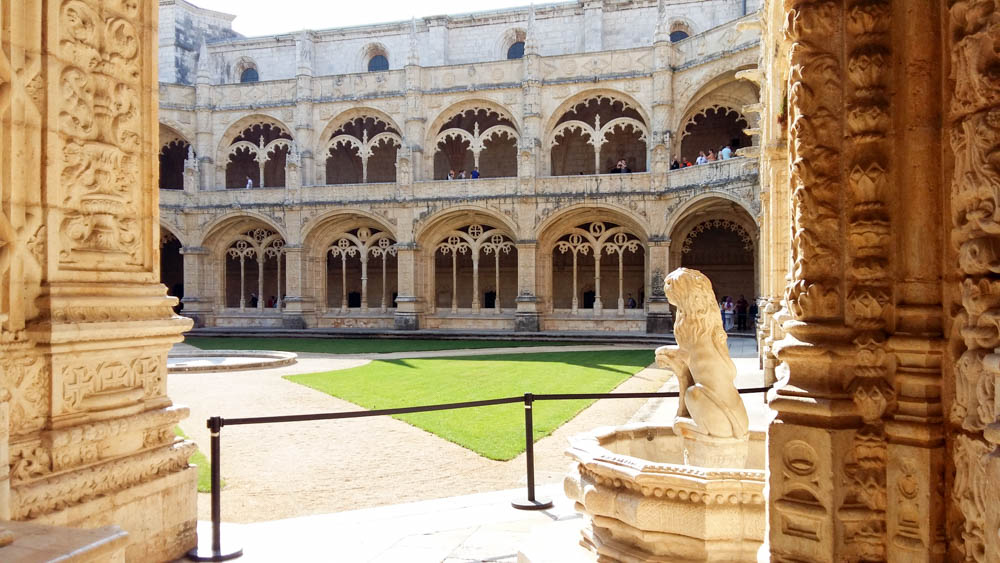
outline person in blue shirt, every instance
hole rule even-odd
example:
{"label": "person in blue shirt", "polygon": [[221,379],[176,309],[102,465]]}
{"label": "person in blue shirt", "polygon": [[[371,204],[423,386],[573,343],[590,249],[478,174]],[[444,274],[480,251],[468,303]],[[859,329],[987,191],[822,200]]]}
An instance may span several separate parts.
{"label": "person in blue shirt", "polygon": [[473,179],[477,179],[480,177],[480,173],[477,166],[472,169],[470,176]]}

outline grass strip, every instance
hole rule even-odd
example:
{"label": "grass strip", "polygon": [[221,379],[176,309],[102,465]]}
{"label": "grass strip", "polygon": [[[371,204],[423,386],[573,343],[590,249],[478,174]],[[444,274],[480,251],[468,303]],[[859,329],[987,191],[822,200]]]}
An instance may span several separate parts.
{"label": "grass strip", "polygon": [[[377,360],[358,368],[311,374],[284,376],[289,380],[351,402],[367,409],[376,409],[458,402],[522,395],[528,391],[536,394],[609,392],[653,361],[653,350],[620,350],[591,352],[561,352],[395,360]],[[520,403],[475,408],[401,415],[397,418],[476,452],[490,459],[504,461],[512,459],[524,451],[524,408]],[[552,432],[594,402],[589,400],[547,401],[535,403],[533,413],[533,433],[536,441]]]}
{"label": "grass strip", "polygon": [[[198,492],[207,493],[211,493],[211,465],[207,458],[200,450],[196,450],[190,457],[188,463],[196,466],[198,475],[197,488]],[[175,426],[174,431],[175,435],[187,440],[190,439],[179,426]],[[225,489],[225,480],[220,478],[220,486]]]}

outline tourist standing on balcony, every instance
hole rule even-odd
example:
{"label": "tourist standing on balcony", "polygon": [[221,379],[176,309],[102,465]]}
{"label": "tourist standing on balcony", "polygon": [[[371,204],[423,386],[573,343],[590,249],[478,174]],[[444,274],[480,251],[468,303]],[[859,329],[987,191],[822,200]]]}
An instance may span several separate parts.
{"label": "tourist standing on balcony", "polygon": [[478,169],[478,167],[474,167],[470,174],[471,178],[473,179],[477,179],[480,177],[480,173]]}
{"label": "tourist standing on balcony", "polygon": [[251,177],[247,176],[245,188],[250,190],[253,186],[253,182]]}
{"label": "tourist standing on balcony", "polygon": [[704,151],[700,151],[698,156],[695,162],[696,165],[700,165],[705,164],[708,162],[705,154]]}
{"label": "tourist standing on balcony", "polygon": [[727,160],[732,158],[732,150],[728,144],[721,149],[719,154],[722,160]]}
{"label": "tourist standing on balcony", "polygon": [[446,180],[453,180],[455,177],[455,172],[452,168],[452,170],[449,170],[447,177],[446,175]]}
{"label": "tourist standing on balcony", "polygon": [[613,169],[608,172],[610,173],[631,173],[631,169],[628,168],[625,159],[620,159],[616,164],[616,165]]}
{"label": "tourist standing on balcony", "polygon": [[681,168],[680,162],[676,159],[671,163],[670,168],[670,170],[675,170]]}
{"label": "tourist standing on balcony", "polygon": [[466,173],[465,169],[461,169],[458,175],[458,179],[466,179]]}
{"label": "tourist standing on balcony", "polygon": [[708,162],[714,162],[718,159],[717,158],[714,152],[710,149],[707,154],[706,158]]}

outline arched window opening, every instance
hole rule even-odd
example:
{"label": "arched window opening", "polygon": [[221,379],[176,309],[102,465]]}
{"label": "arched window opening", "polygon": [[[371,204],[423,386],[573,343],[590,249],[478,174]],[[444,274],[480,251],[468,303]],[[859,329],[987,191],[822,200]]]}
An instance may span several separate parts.
{"label": "arched window opening", "polygon": [[389,68],[389,64],[388,60],[386,56],[379,54],[381,55],[376,55],[370,58],[368,64],[368,72],[374,72],[387,71]]}
{"label": "arched window opening", "polygon": [[695,162],[701,152],[712,152],[717,157],[722,148],[728,146],[733,154],[739,148],[749,146],[752,140],[743,132],[748,126],[746,119],[738,112],[729,108],[721,107],[711,107],[700,112],[690,119],[684,127],[681,134],[681,158]]}
{"label": "arched window opening", "polygon": [[464,170],[467,178],[471,178],[473,170],[479,168],[479,177],[508,177],[517,175],[517,150],[518,134],[511,119],[507,116],[493,109],[481,108],[469,108],[453,116],[439,129],[435,144],[434,167],[434,177],[438,179],[446,179],[452,170],[457,176]]}
{"label": "arched window opening", "polygon": [[678,42],[689,37],[689,35],[686,31],[680,30],[675,30],[670,33],[669,37],[671,42]]}
{"label": "arched window opening", "polygon": [[346,122],[332,133],[326,147],[326,183],[332,185],[374,182],[396,182],[396,159],[398,150],[401,146],[401,137],[396,129],[380,118],[369,116],[359,116]]}
{"label": "arched window opening", "polygon": [[525,42],[523,41],[517,41],[511,45],[508,49],[507,54],[507,59],[510,60],[523,58],[524,54]]}
{"label": "arched window opening", "polygon": [[397,286],[396,242],[388,233],[367,227],[361,227],[334,235],[333,240],[326,252],[326,305],[328,309],[337,310],[342,314],[348,314],[350,309],[359,309],[363,313],[367,313],[372,305],[384,313],[395,307],[394,298],[398,291]]}
{"label": "arched window opening", "polygon": [[742,296],[748,301],[752,301],[755,297],[754,269],[755,265],[753,236],[738,222],[727,219],[711,219],[698,224],[690,230],[681,243],[681,266],[696,269],[704,273],[711,281],[716,294],[717,301],[726,296],[731,296],[734,303]]}
{"label": "arched window opening", "polygon": [[513,240],[501,231],[488,225],[472,224],[450,232],[435,246],[435,304],[439,311],[449,311],[453,314],[463,310],[476,314],[487,312],[498,314],[514,309],[516,305],[517,263],[516,250]]}
{"label": "arched window opening", "polygon": [[284,305],[285,289],[283,274],[285,267],[285,242],[279,234],[264,228],[257,228],[239,235],[226,250],[225,286],[226,290],[225,307],[264,312],[267,307],[280,312]]}
{"label": "arched window opening", "polygon": [[602,221],[576,226],[557,241],[552,251],[552,296],[554,309],[567,309],[573,314],[578,314],[580,309],[592,309],[594,315],[601,315],[605,307],[612,308],[621,316],[625,315],[627,310],[645,308],[645,250],[642,241],[624,227]]}
{"label": "arched window opening", "polygon": [[190,143],[179,139],[175,139],[163,145],[159,154],[159,189],[184,189],[184,179],[185,161],[189,158]]}
{"label": "arched window opening", "polygon": [[240,78],[240,83],[247,83],[258,82],[259,78],[258,71],[254,68],[247,68],[242,71]]}
{"label": "arched window opening", "polygon": [[226,189],[254,187],[284,187],[286,158],[292,146],[292,137],[278,126],[267,123],[257,123],[246,128],[233,140],[228,151],[229,158],[226,168]]}
{"label": "arched window opening", "polygon": [[624,101],[606,96],[596,96],[573,106],[561,116],[550,138],[552,175],[570,175],[618,172],[618,161],[624,161],[629,172],[646,172],[646,150],[647,128],[639,112]]}
{"label": "arched window opening", "polygon": [[[180,241],[170,232],[165,229],[161,228],[160,251],[160,267],[161,281],[167,289],[167,294],[181,300],[184,296],[184,265]],[[175,312],[180,312],[183,308],[183,304],[179,303],[174,308]]]}

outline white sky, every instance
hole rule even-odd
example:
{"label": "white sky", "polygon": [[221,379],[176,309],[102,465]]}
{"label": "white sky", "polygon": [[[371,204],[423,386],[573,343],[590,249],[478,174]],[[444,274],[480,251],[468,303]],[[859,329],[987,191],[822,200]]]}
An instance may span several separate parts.
{"label": "white sky", "polygon": [[204,8],[233,14],[237,16],[233,23],[234,30],[246,36],[271,35],[307,29],[314,30],[406,20],[416,17],[446,14],[456,14],[529,5],[532,0],[189,0],[192,4]]}

